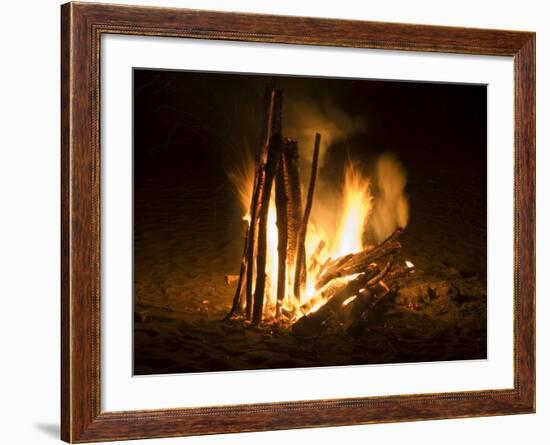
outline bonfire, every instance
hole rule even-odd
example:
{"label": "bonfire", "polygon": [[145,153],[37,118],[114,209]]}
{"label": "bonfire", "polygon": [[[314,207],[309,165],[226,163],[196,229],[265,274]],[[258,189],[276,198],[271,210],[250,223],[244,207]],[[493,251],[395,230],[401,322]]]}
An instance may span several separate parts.
{"label": "bonfire", "polygon": [[368,178],[350,161],[346,166],[342,191],[338,229],[331,234],[309,221],[314,204],[322,134],[315,135],[309,180],[303,194],[298,163],[298,142],[282,135],[282,92],[271,87],[266,90],[263,135],[251,174],[242,194],[247,205],[243,219],[247,224],[239,274],[225,278],[236,285],[232,306],[225,319],[242,320],[253,325],[274,324],[293,327],[295,331],[321,327],[327,319],[342,312],[346,314],[351,331],[364,324],[396,296],[398,279],[415,273],[414,265],[408,261],[399,263],[396,259],[401,247],[399,239],[405,227],[397,227],[378,244],[363,245],[363,230],[374,205]]}

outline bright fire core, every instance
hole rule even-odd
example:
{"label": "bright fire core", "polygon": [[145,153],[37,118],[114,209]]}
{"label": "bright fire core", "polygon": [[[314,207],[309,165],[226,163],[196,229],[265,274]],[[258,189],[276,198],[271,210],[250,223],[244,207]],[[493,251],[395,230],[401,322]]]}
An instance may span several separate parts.
{"label": "bright fire core", "polygon": [[[373,209],[374,200],[371,191],[370,181],[356,164],[349,162],[345,166],[343,183],[333,206],[329,215],[321,219],[313,215],[309,224],[305,242],[307,279],[305,290],[298,301],[293,294],[294,266],[287,263],[287,289],[283,303],[283,309],[297,319],[309,312],[313,312],[323,304],[323,299],[306,304],[314,297],[319,295],[320,289],[316,289],[316,280],[323,265],[332,259],[363,250],[363,233]],[[267,277],[264,314],[268,317],[275,315],[278,275],[278,233],[274,191],[272,191],[268,215],[267,236],[267,250],[266,273]],[[245,213],[244,220],[250,223],[249,207],[253,183],[253,168],[247,168],[242,171],[235,173],[231,177],[236,186]],[[336,230],[323,230],[327,226],[336,227]],[[340,278],[347,282],[355,276]],[[319,249],[320,242],[324,244],[323,248]],[[326,218],[334,220],[326,222]],[[308,308],[305,312],[304,307]]]}

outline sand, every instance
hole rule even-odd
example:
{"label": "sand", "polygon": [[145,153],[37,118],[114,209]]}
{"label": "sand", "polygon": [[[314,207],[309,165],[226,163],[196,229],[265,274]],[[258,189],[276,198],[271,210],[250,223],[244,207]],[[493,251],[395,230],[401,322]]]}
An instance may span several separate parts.
{"label": "sand", "polygon": [[235,370],[481,359],[486,357],[486,227],[484,187],[467,172],[439,172],[425,175],[418,168],[409,178],[408,190],[411,207],[411,218],[402,239],[403,248],[398,261],[410,260],[418,267],[416,278],[404,281],[397,297],[383,317],[357,338],[347,335],[346,330],[328,329],[304,338],[287,329],[268,326],[257,328],[244,325],[241,321],[222,322],[230,308],[235,286],[225,284],[224,275],[238,273],[243,231],[240,212],[227,182],[213,184],[199,174],[175,180],[172,176],[141,183],[135,192],[135,274],[134,371],[136,375]]}

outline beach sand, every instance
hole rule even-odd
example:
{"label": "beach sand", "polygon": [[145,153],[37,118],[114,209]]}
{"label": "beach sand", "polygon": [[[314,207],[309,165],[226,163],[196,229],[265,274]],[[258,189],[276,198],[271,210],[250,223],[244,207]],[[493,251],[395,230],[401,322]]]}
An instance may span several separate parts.
{"label": "beach sand", "polygon": [[418,270],[416,277],[402,282],[399,294],[382,319],[356,338],[334,329],[321,330],[310,337],[297,336],[286,328],[245,326],[241,321],[223,322],[230,308],[236,285],[228,286],[223,279],[226,274],[238,274],[242,250],[244,227],[231,185],[227,182],[211,183],[209,175],[179,173],[175,171],[140,182],[135,188],[134,263],[134,371],[135,375],[240,370],[480,359],[486,358],[487,293],[486,288],[486,205],[484,184],[467,172],[437,171],[424,176],[419,168],[409,178],[407,188],[411,211],[410,221],[401,240],[403,247],[397,261],[411,260]]}

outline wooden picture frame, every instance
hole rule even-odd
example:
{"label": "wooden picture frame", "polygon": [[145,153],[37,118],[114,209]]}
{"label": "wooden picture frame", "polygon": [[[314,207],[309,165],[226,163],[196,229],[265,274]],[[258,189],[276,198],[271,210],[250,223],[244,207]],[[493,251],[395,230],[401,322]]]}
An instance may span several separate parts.
{"label": "wooden picture frame", "polygon": [[[62,299],[61,342],[61,438],[70,443],[329,426],[528,413],[535,412],[535,33],[523,32],[279,16],[83,3],[69,3],[62,6],[61,89],[62,208],[61,279]],[[325,400],[122,412],[102,412],[100,401],[100,108],[100,39],[103,34],[143,35],[345,47],[505,56],[513,56],[515,77],[515,115],[514,312],[514,389]]]}

